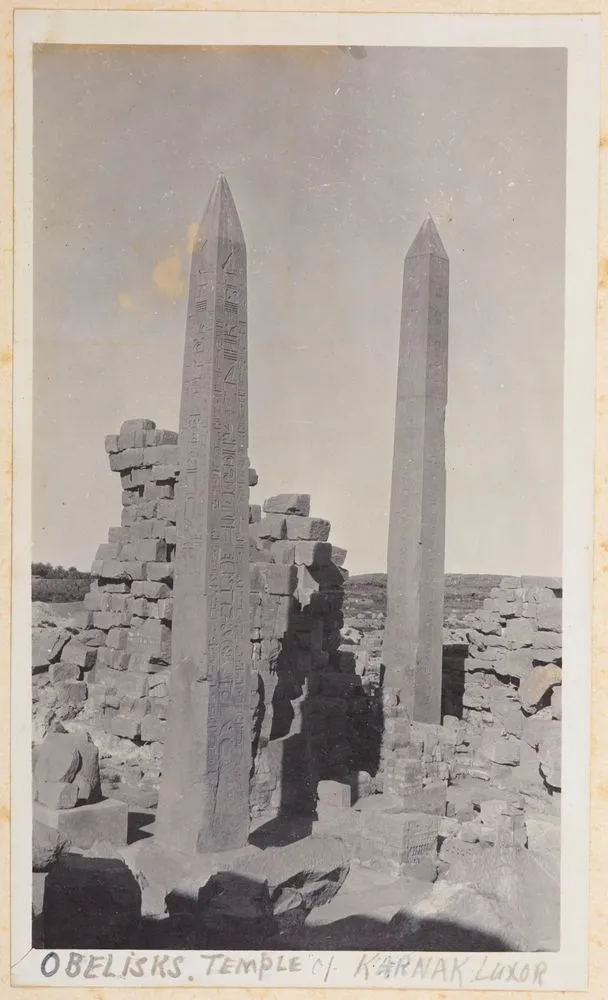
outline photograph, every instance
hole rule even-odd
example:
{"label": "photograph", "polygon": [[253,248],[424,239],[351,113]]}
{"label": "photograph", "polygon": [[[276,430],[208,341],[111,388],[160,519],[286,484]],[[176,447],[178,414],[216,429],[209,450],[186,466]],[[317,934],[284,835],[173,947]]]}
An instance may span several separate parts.
{"label": "photograph", "polygon": [[[31,757],[31,840],[31,943],[45,984],[59,968],[75,981],[102,976],[134,986],[145,973],[168,986],[183,979],[184,954],[197,953],[207,975],[256,970],[254,953],[290,955],[360,953],[359,978],[394,954],[418,954],[427,971],[435,954],[493,954],[492,968],[509,969],[518,989],[545,988],[541,958],[564,948],[564,824],[577,819],[562,804],[562,673],[565,728],[572,737],[586,716],[587,622],[568,618],[572,568],[586,567],[580,541],[593,528],[585,506],[575,537],[568,532],[567,466],[577,396],[567,391],[570,62],[567,45],[378,44],[372,31],[369,44],[143,44],[35,42],[31,52],[31,533],[19,556],[31,583],[30,730],[20,745]],[[577,441],[592,477],[592,427],[582,421]],[[540,958],[519,980],[513,971],[518,955]],[[592,334],[581,325],[581,357],[593,355]],[[584,795],[586,731],[577,768]],[[506,988],[502,971],[482,987]],[[564,760],[564,805],[572,775]]]}

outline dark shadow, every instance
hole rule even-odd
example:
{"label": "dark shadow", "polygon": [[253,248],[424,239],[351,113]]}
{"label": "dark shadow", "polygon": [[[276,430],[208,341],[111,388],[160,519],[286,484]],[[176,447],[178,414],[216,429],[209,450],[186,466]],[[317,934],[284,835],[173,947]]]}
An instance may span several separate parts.
{"label": "dark shadow", "polygon": [[249,837],[249,843],[261,848],[284,846],[302,839],[310,835],[312,828],[312,817],[298,814],[284,814],[266,822],[251,833]]}
{"label": "dark shadow", "polygon": [[136,812],[129,810],[128,819],[128,829],[127,840],[129,844],[142,839],[147,839],[153,836],[152,832],[144,829],[147,826],[154,823],[155,819],[155,813],[151,812]]}
{"label": "dark shadow", "polygon": [[459,719],[463,718],[463,700],[465,688],[465,662],[468,652],[468,645],[464,643],[453,643],[443,645],[442,674],[442,694],[441,713],[442,721],[445,716],[453,716]]}
{"label": "dark shadow", "polygon": [[141,911],[141,889],[133,874],[123,861],[115,858],[96,858],[70,853],[61,856],[48,872],[44,889],[42,916],[44,947],[55,949],[91,949],[95,948],[116,949],[132,947],[132,942],[137,935]]}

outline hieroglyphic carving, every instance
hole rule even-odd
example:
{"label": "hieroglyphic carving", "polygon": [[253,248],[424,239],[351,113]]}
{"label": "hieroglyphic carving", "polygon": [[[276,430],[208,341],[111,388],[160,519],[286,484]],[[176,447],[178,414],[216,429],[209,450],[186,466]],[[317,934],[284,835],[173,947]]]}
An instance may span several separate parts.
{"label": "hieroglyphic carving", "polygon": [[244,734],[248,728],[250,664],[249,644],[246,257],[245,244],[231,193],[224,178],[220,178],[210,199],[193,254],[185,351],[179,439],[181,477],[176,490],[177,542],[175,564],[171,692],[172,697],[157,823],[157,836],[183,850],[215,851],[245,844],[249,829],[248,789],[251,751]]}

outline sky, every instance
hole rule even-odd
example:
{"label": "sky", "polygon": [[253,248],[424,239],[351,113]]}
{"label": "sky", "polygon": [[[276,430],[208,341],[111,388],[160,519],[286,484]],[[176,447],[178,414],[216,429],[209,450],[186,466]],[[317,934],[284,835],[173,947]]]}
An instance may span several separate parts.
{"label": "sky", "polygon": [[446,570],[454,573],[561,574],[566,88],[566,52],[558,49],[369,48],[351,53],[335,48],[92,47],[45,45],[36,48],[34,64],[34,323],[33,560],[88,568],[110,525],[120,524],[121,488],[104,452],[104,438],[131,417],[150,417],[160,427],[177,430],[190,254],[195,230],[219,171],[227,175],[244,231],[248,257],[249,369],[249,454],[260,477],[251,502],[281,492],[310,492],[312,514],[332,521],[331,541],[349,550],[346,564],[352,573],[385,571],[404,255],[428,213],[432,213],[450,260],[450,320],[446,451],[447,473]]}

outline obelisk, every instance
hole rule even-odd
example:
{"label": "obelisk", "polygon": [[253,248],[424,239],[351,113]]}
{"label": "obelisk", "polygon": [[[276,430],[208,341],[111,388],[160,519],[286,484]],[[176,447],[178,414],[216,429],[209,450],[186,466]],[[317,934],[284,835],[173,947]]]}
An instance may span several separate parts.
{"label": "obelisk", "polygon": [[449,261],[433,220],[428,216],[405,256],[388,547],[387,614],[383,656],[386,686],[398,691],[403,713],[412,721],[435,723],[441,722],[442,644],[444,593],[446,472],[444,427],[447,396],[449,298]]}
{"label": "obelisk", "polygon": [[251,764],[248,521],[248,451],[246,248],[237,212],[226,178],[220,175],[204,213],[192,255],[179,430],[179,480],[176,490],[176,542],[169,715],[155,834],[159,841],[188,854],[220,851],[245,845],[249,832],[249,777]]}

